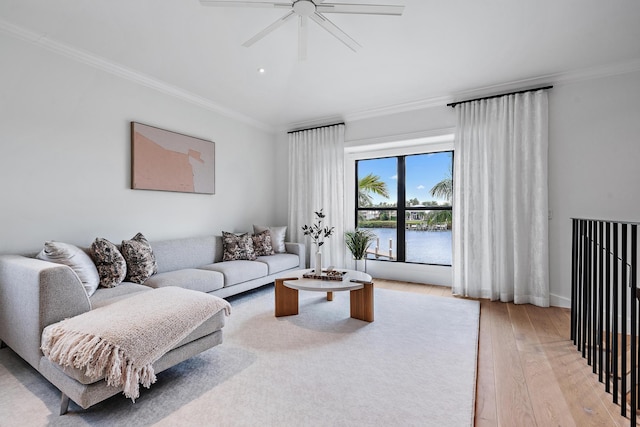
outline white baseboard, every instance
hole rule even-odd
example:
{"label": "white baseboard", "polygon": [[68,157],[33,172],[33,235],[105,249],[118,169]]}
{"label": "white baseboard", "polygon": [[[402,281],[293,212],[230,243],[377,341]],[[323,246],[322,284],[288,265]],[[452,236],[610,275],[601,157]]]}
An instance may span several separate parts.
{"label": "white baseboard", "polygon": [[561,296],[553,294],[550,294],[550,306],[566,308],[571,308],[571,302],[570,298],[568,298]]}

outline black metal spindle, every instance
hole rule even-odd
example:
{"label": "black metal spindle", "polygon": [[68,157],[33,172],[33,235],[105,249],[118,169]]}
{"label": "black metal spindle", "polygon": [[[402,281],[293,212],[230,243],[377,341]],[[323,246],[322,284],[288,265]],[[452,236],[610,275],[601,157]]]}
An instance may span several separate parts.
{"label": "black metal spindle", "polygon": [[583,257],[582,280],[582,291],[583,295],[582,314],[582,357],[586,359],[587,355],[586,347],[588,340],[589,334],[588,330],[589,310],[588,311],[589,306],[588,277],[589,265],[588,261],[589,257],[588,230],[588,221],[585,221],[583,227]]}
{"label": "black metal spindle", "polygon": [[626,266],[627,262],[627,224],[623,223],[621,227],[621,280],[620,284],[621,302],[621,349],[624,353],[621,358],[621,415],[626,417],[627,371],[626,355],[627,347],[627,291],[626,287],[627,279],[627,270]]}
{"label": "black metal spindle", "polygon": [[609,249],[611,242],[611,222],[606,222],[605,230],[606,234],[605,238],[606,244],[604,245],[605,263],[605,289],[606,301],[605,305],[606,309],[606,350],[605,354],[606,360],[606,371],[605,373],[607,380],[605,384],[606,392],[611,393],[611,367],[612,363],[611,354],[612,334],[611,301],[611,257]]}
{"label": "black metal spindle", "polygon": [[604,254],[604,248],[605,244],[604,239],[604,224],[602,221],[598,221],[598,238],[597,242],[598,270],[598,352],[598,377],[600,382],[603,382],[604,368],[604,347],[603,343],[604,337],[603,319],[604,305],[604,280],[603,276]]}
{"label": "black metal spindle", "polygon": [[576,293],[577,306],[576,315],[576,338],[578,351],[581,351],[583,347],[583,330],[582,320],[584,317],[583,282],[584,245],[584,220],[580,220],[578,226],[578,234],[577,238],[578,244],[578,255],[579,259],[578,264],[578,272],[577,270],[578,277]]}
{"label": "black metal spindle", "polygon": [[573,340],[573,345],[576,345],[577,332],[576,334],[577,326],[577,309],[578,301],[577,297],[578,291],[578,249],[580,237],[578,227],[578,220],[574,218],[571,221],[571,340]]}
{"label": "black metal spindle", "polygon": [[591,372],[596,373],[597,366],[596,368],[598,353],[597,345],[598,341],[598,284],[597,286],[598,250],[596,244],[598,229],[596,225],[596,221],[591,221],[591,226],[589,231],[590,235],[589,243],[591,244],[589,256],[589,291],[591,294],[591,307],[588,308],[591,315],[590,321],[591,341],[589,348],[591,351],[591,359],[589,363],[591,366]]}
{"label": "black metal spindle", "polygon": [[584,336],[586,316],[584,311],[586,306],[585,299],[585,288],[584,290],[585,282],[584,274],[585,264],[585,255],[586,257],[585,247],[586,221],[582,220],[580,222],[579,248],[580,258],[578,274],[579,274],[578,293],[579,293],[578,298],[579,303],[578,306],[578,319],[577,323],[578,331],[578,350],[582,352],[582,357],[584,357],[584,343],[585,339]]}
{"label": "black metal spindle", "polygon": [[613,371],[613,397],[614,403],[619,404],[619,365],[618,361],[619,357],[619,316],[618,318],[620,301],[619,290],[619,277],[618,260],[619,228],[619,224],[615,223],[613,226],[613,276],[612,280],[613,286],[613,331],[613,353],[612,357],[614,362]]}
{"label": "black metal spindle", "polygon": [[637,259],[637,225],[631,225],[631,255],[630,264],[631,316],[631,355],[630,359],[631,363],[631,398],[630,411],[631,425],[635,427],[636,421],[638,404],[637,395],[637,365],[638,361],[637,354],[637,325],[638,317],[637,313],[638,307],[636,295],[636,284],[637,273],[636,269]]}

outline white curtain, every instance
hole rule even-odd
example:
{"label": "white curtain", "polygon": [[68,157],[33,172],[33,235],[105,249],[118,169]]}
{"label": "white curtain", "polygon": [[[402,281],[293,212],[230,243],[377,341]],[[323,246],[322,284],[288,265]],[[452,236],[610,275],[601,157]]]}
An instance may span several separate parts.
{"label": "white curtain", "polygon": [[457,125],[455,144],[454,199],[454,228],[453,293],[458,295],[517,303],[529,303],[544,307],[549,306],[548,239],[548,189],[547,180],[548,126],[548,104],[546,91],[541,90],[465,103],[456,105]]}
{"label": "white curtain", "polygon": [[325,240],[321,249],[324,267],[333,266],[337,268],[345,268],[344,217],[344,138],[345,126],[342,124],[289,133],[289,211],[288,220],[290,241],[305,243],[307,255],[313,267],[313,261],[309,255],[315,252],[310,237],[304,236],[301,229],[302,225],[310,225],[316,221],[315,212],[322,209],[326,216],[322,225],[335,227],[334,234]]}

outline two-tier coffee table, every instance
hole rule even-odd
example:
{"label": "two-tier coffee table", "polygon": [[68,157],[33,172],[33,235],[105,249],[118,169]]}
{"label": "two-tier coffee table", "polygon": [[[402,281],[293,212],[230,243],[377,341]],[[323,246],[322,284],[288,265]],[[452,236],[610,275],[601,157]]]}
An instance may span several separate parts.
{"label": "two-tier coffee table", "polygon": [[303,278],[303,274],[313,271],[308,269],[288,272],[286,276],[275,280],[275,317],[297,315],[299,311],[298,304],[298,290],[321,292],[327,292],[327,301],[333,301],[333,292],[350,291],[350,299],[351,317],[357,319],[369,322],[374,322],[374,290],[371,275],[353,270],[338,270],[346,273],[342,281],[326,280]]}

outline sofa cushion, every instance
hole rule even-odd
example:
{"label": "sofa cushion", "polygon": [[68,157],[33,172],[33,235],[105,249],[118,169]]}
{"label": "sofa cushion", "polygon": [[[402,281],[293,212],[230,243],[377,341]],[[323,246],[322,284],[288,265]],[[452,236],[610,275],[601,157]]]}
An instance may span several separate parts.
{"label": "sofa cushion", "polygon": [[[204,237],[185,238],[151,242],[152,249],[157,261],[158,273],[162,273],[172,271],[188,268],[195,268],[215,262],[217,251],[221,249],[221,241],[219,236],[202,236]],[[218,260],[222,260],[222,254],[220,253]]]}
{"label": "sofa cushion", "polygon": [[265,263],[254,261],[239,260],[237,261],[225,261],[200,267],[200,269],[221,272],[224,276],[224,287],[232,286],[236,284],[263,277],[268,275],[268,267]]}
{"label": "sofa cushion", "polygon": [[175,286],[187,289],[205,292],[211,292],[223,287],[224,281],[224,277],[222,273],[215,271],[207,271],[199,269],[183,269],[181,270],[160,273],[155,275],[145,281],[145,285],[154,288],[159,288],[169,286]]}
{"label": "sofa cushion", "polygon": [[231,233],[222,231],[223,252],[224,250],[223,261],[248,260],[255,260],[256,257],[253,246],[253,241],[250,234],[246,233],[240,234]]}
{"label": "sofa cushion", "polygon": [[92,296],[98,287],[100,279],[97,269],[92,259],[86,252],[74,245],[60,242],[48,241],[44,243],[44,247],[42,251],[36,255],[36,258],[46,261],[69,266],[76,274],[82,283],[88,296]]}
{"label": "sofa cushion", "polygon": [[157,265],[155,257],[151,247],[149,243],[142,233],[138,233],[130,240],[122,240],[121,252],[126,261],[127,267],[127,280],[136,283],[142,284],[147,279],[157,272]]}
{"label": "sofa cushion", "polygon": [[256,261],[258,261],[267,264],[268,268],[268,273],[269,275],[278,273],[290,269],[299,267],[299,258],[297,255],[284,253],[286,254],[277,254],[269,256],[264,256],[258,257]]}
{"label": "sofa cushion", "polygon": [[134,293],[148,291],[152,290],[147,286],[129,282],[122,282],[120,285],[114,288],[98,288],[94,294],[90,297],[91,307],[93,309],[110,304],[129,296]]}
{"label": "sofa cushion", "polygon": [[115,287],[125,280],[127,269],[126,262],[116,245],[104,238],[96,238],[90,248],[91,255],[96,265],[100,280],[100,286],[108,288]]}
{"label": "sofa cushion", "polygon": [[271,237],[269,230],[264,230],[264,231],[253,235],[252,237],[255,255],[258,257],[261,256],[271,255],[275,254],[272,244]]}
{"label": "sofa cushion", "polygon": [[254,234],[256,234],[269,229],[271,236],[272,245],[276,253],[286,253],[285,242],[285,238],[286,234],[287,226],[277,226],[279,227],[267,226],[253,225]]}

